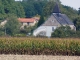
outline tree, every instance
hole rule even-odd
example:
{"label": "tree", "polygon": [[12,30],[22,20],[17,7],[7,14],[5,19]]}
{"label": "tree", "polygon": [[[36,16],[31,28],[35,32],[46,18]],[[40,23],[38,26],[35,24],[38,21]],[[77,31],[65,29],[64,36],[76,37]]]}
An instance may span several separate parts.
{"label": "tree", "polygon": [[79,16],[80,14],[80,9],[79,7],[78,14]]}
{"label": "tree", "polygon": [[58,28],[52,33],[52,37],[60,37],[58,38],[62,37],[61,38],[67,37],[71,37],[75,35],[75,31],[71,30],[72,29],[68,26],[64,26],[66,27],[62,26]]}
{"label": "tree", "polygon": [[24,34],[33,33],[33,32],[37,27],[37,23],[33,26],[24,26],[24,28],[20,29],[20,33]]}
{"label": "tree", "polygon": [[80,17],[78,16],[74,19],[74,22],[73,20],[75,27],[76,25],[76,30],[80,30]]}
{"label": "tree", "polygon": [[24,26],[24,29],[20,29],[20,33],[25,34],[31,33],[32,27],[30,26],[31,27],[27,26]]}
{"label": "tree", "polygon": [[17,34],[19,32],[20,28],[20,23],[18,21],[16,16],[10,14],[7,19],[7,23],[5,24],[6,34],[11,35]]}
{"label": "tree", "polygon": [[34,7],[33,2],[30,2],[24,1],[23,0],[22,5],[24,8],[25,14],[27,18],[28,16],[28,18],[33,16],[36,15],[36,11]]}
{"label": "tree", "polygon": [[40,19],[37,26],[39,27],[39,26],[45,22],[43,15],[43,13],[40,17]]}
{"label": "tree", "polygon": [[47,1],[35,1],[33,4],[36,11],[36,14],[41,15],[44,7],[46,5]]}
{"label": "tree", "polygon": [[16,5],[14,7],[15,11],[11,13],[15,13],[17,16],[18,17],[25,17],[25,13],[27,12],[25,12],[23,7],[20,2],[16,2]]}
{"label": "tree", "polygon": [[0,36],[4,36],[5,34],[4,29],[1,25],[0,27]]}
{"label": "tree", "polygon": [[62,6],[60,6],[61,8],[61,12],[67,15],[71,20],[75,19],[78,14],[77,15],[78,11],[74,9],[69,6],[60,5]]}
{"label": "tree", "polygon": [[50,1],[44,6],[43,11],[45,16],[49,16],[53,11],[54,5],[55,3],[52,1]]}
{"label": "tree", "polygon": [[32,17],[38,14],[39,15],[41,15],[44,7],[46,5],[47,1],[42,0],[44,1],[32,0],[24,0],[21,2],[23,7],[24,7],[26,17]]}
{"label": "tree", "polygon": [[18,17],[25,17],[25,13],[23,7],[20,2],[15,2],[15,0],[0,0],[0,20],[2,20],[6,18],[7,16],[7,14],[13,14],[13,13]]}

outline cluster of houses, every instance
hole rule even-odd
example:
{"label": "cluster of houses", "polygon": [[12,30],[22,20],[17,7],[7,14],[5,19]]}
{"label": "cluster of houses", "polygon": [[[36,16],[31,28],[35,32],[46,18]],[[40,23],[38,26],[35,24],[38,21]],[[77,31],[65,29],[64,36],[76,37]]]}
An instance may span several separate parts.
{"label": "cluster of houses", "polygon": [[[51,37],[51,33],[54,32],[55,29],[61,26],[66,26],[66,25],[71,27],[72,30],[76,30],[76,28],[73,23],[67,16],[67,15],[61,13],[60,9],[59,8],[58,4],[56,4],[53,10],[53,12],[49,17],[43,24],[33,31],[33,36],[39,36],[37,35],[42,36],[44,36]],[[18,18],[19,22],[23,23],[22,24],[21,28],[24,28],[24,26],[33,26],[38,22],[40,18],[38,17],[35,17],[31,18]],[[0,24],[3,25],[8,21],[5,21]]]}
{"label": "cluster of houses", "polygon": [[[31,18],[18,18],[18,21],[22,24],[21,28],[24,28],[24,26],[33,26],[38,22],[40,18],[38,17],[33,17]],[[4,20],[4,21],[0,23],[1,26],[4,26],[7,22],[7,20]]]}

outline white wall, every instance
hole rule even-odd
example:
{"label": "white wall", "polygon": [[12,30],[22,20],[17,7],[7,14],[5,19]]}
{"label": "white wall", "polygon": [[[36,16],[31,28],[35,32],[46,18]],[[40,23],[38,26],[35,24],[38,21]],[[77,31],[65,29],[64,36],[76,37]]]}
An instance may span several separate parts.
{"label": "white wall", "polygon": [[46,36],[51,37],[52,32],[55,32],[53,31],[52,31],[52,27],[54,27],[54,31],[57,27],[55,26],[46,26]]}
{"label": "white wall", "polygon": [[52,27],[54,27],[54,31],[57,27],[55,26],[42,26],[38,27],[35,31],[34,29],[33,35],[36,36],[38,34],[40,33],[38,32],[45,31],[46,32],[46,36],[49,37],[51,37],[51,33],[53,32],[52,29]]}

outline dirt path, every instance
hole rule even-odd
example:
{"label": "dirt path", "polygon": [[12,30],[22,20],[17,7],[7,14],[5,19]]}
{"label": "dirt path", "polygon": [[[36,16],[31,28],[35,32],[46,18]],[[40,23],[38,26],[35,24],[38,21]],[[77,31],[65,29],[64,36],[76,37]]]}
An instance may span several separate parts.
{"label": "dirt path", "polygon": [[80,56],[53,56],[47,55],[49,56],[43,55],[0,55],[0,60],[80,60]]}

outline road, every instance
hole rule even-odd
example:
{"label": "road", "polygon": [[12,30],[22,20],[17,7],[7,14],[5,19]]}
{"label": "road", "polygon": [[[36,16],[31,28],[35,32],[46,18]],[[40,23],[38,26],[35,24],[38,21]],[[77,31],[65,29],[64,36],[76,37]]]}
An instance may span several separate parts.
{"label": "road", "polygon": [[6,55],[2,54],[4,55],[0,55],[0,60],[80,60],[80,56],[56,56],[46,55],[48,56],[44,55]]}

